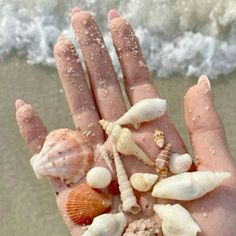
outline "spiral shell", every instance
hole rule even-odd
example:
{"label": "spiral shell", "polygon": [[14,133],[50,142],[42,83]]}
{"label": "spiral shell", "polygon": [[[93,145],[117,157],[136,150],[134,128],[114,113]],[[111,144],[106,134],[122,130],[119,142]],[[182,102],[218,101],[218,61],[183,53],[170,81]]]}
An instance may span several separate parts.
{"label": "spiral shell", "polygon": [[35,155],[31,158],[30,162],[36,175],[38,179],[45,177],[56,177],[66,182],[75,182],[82,178],[86,173],[90,167],[92,163],[92,153],[91,151],[85,142],[83,135],[78,131],[74,131],[67,129],[59,129],[51,132],[47,137],[40,153]]}
{"label": "spiral shell", "polygon": [[228,172],[222,172],[200,171],[194,172],[187,172],[169,177],[162,180],[155,185],[152,194],[152,196],[160,198],[164,198],[178,200],[185,200],[185,201],[197,199],[203,196],[214,189],[220,185],[220,183],[232,175]]}
{"label": "spiral shell", "polygon": [[136,214],[140,212],[141,211],[141,207],[139,206],[135,197],[132,189],[122,162],[119,156],[115,147],[114,145],[113,147],[113,153],[115,164],[117,176],[119,187],[120,193],[121,195],[122,207],[125,212],[130,212],[128,213]]}
{"label": "spiral shell", "polygon": [[133,105],[125,114],[118,119],[115,123],[121,125],[131,124],[137,129],[140,125],[140,123],[150,121],[162,116],[165,113],[166,109],[166,100],[158,98],[148,98],[143,100],[142,100]]}
{"label": "spiral shell", "polygon": [[196,236],[198,232],[201,232],[201,230],[197,223],[193,220],[189,212],[179,204],[171,205],[169,204],[165,205],[160,204],[156,204],[155,206],[154,204],[154,210],[160,218],[162,222],[162,230],[164,234],[164,235],[171,236]]}
{"label": "spiral shell", "polygon": [[104,160],[111,171],[112,173],[113,171],[113,170],[110,158],[109,157],[106,149],[104,145],[102,145],[98,144],[97,147],[101,155],[101,156]]}
{"label": "spiral shell", "polygon": [[192,160],[191,156],[188,153],[182,154],[175,153],[171,155],[169,163],[169,170],[174,174],[178,174],[186,172],[189,170],[192,164]]}
{"label": "spiral shell", "polygon": [[165,148],[161,150],[157,157],[155,161],[156,167],[156,169],[157,173],[164,177],[166,177],[168,172],[168,165],[171,154],[171,146],[173,146],[169,143],[164,147]]}
{"label": "spiral shell", "polygon": [[141,160],[146,164],[151,166],[155,165],[153,161],[137,146],[132,136],[132,134],[130,130],[126,128],[122,128],[118,125],[104,120],[99,120],[100,123],[108,135],[112,137],[116,147],[119,152],[126,155],[132,155],[136,156],[139,160]]}
{"label": "spiral shell", "polygon": [[158,177],[157,175],[146,173],[134,173],[130,178],[130,182],[132,187],[136,190],[141,192],[145,192],[151,189],[154,184],[156,181]]}
{"label": "spiral shell", "polygon": [[93,218],[101,214],[110,210],[112,203],[111,195],[105,194],[103,194],[91,188],[88,184],[84,183],[82,183],[72,188],[67,198],[66,205],[67,214],[72,221],[77,224],[89,224],[92,222]]}
{"label": "spiral shell", "polygon": [[121,236],[123,231],[127,224],[127,220],[124,214],[122,213],[118,213],[116,214],[103,214],[94,218],[93,222],[88,228],[83,235],[84,236]]}
{"label": "spiral shell", "polygon": [[164,134],[161,130],[155,129],[153,135],[153,140],[156,145],[160,148],[163,148],[164,144]]}
{"label": "spiral shell", "polygon": [[103,167],[95,167],[91,169],[90,169],[88,173],[87,172],[86,180],[90,187],[100,189],[105,188],[110,184],[111,180],[112,179],[111,174],[109,170]]}

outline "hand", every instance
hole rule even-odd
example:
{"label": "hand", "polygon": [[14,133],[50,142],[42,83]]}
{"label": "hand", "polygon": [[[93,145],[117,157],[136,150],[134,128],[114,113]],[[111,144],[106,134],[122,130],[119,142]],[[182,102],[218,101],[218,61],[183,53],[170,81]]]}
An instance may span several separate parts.
{"label": "hand", "polygon": [[[98,122],[102,118],[113,122],[122,115],[126,110],[125,104],[119,84],[101,34],[92,16],[87,12],[74,8],[72,12],[72,26],[81,49],[87,70],[91,91],[88,87],[83,70],[75,50],[71,43],[64,37],[59,37],[54,49],[57,67],[76,129],[80,130],[87,135],[90,147],[95,150],[96,145],[105,142],[104,134]],[[206,76],[201,76],[196,85],[189,89],[184,99],[185,121],[195,153],[199,163],[197,169],[202,170],[211,170],[228,171],[232,173],[231,178],[211,193],[198,200],[189,202],[184,204],[201,227],[202,231],[201,236],[226,235],[236,235],[236,206],[235,202],[236,196],[236,170],[229,153],[225,139],[223,127],[214,109],[210,93],[210,84]],[[126,93],[131,105],[145,98],[157,97],[158,95],[153,83],[137,39],[130,25],[116,11],[111,10],[108,15],[109,25],[114,46],[118,56],[123,74]],[[138,130],[132,130],[137,143],[153,160],[159,151],[152,141],[153,130],[157,127],[163,131],[167,140],[172,144],[174,152],[185,153],[186,149],[180,136],[166,114],[164,116],[148,123],[142,124]],[[37,114],[30,105],[25,104],[22,100],[16,100],[16,116],[21,133],[31,151],[35,153],[39,152],[47,135],[47,131]],[[81,227],[72,223],[66,216],[65,203],[66,197],[71,188],[58,180],[51,178],[49,180],[56,195],[57,204],[60,212],[72,234],[78,236],[82,231]],[[149,171],[148,167],[137,167],[136,163],[141,163],[132,157],[122,158],[129,174],[140,169]],[[146,195],[147,199],[151,196]]]}

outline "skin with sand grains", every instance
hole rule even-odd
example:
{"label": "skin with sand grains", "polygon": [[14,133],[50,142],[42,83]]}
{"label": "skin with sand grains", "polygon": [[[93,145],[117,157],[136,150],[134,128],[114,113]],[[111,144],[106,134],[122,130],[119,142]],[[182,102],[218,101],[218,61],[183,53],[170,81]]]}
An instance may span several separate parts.
{"label": "skin with sand grains", "polygon": [[[99,122],[100,118],[112,121],[116,120],[125,112],[126,108],[112,63],[100,32],[91,14],[78,8],[73,8],[71,22],[77,40],[83,55],[89,79],[91,91],[90,93],[80,61],[72,44],[65,38],[61,36],[56,43],[54,50],[57,67],[76,129],[84,133],[90,148],[95,151],[96,144],[104,144],[105,136]],[[231,159],[224,134],[224,128],[214,108],[210,92],[210,82],[206,76],[201,76],[197,84],[190,88],[184,98],[185,122],[198,163],[198,170],[228,171],[233,175],[213,192],[193,202],[184,203],[184,207],[188,209],[195,220],[200,226],[202,231],[199,235],[203,236],[224,235],[236,235],[236,213],[236,170]],[[158,97],[158,92],[154,86],[137,38],[128,22],[113,9],[108,14],[108,21],[113,43],[117,53],[123,73],[125,89],[130,102],[134,104],[143,99]],[[174,152],[186,153],[186,148],[179,134],[166,113],[165,115],[141,126],[138,130],[132,130],[136,142],[153,161],[160,150],[158,146],[151,142],[154,130],[157,127],[165,133],[165,138],[171,143]],[[30,150],[34,153],[38,153],[43,145],[47,131],[38,115],[31,106],[20,100],[16,100],[16,116],[20,131]],[[65,202],[72,186],[54,178],[48,178],[56,195],[56,201],[60,212],[73,236],[81,235],[85,228],[70,221],[66,212]],[[134,172],[151,172],[150,167],[140,167],[138,160],[132,157],[126,157],[123,161],[129,175]],[[151,219],[155,213],[147,211],[128,218],[129,222],[143,215]],[[105,162],[100,159],[94,159],[94,165],[105,166]],[[118,196],[113,198],[113,209],[117,209],[119,204]],[[142,195],[151,206],[155,203],[148,200],[152,198],[149,194]]]}

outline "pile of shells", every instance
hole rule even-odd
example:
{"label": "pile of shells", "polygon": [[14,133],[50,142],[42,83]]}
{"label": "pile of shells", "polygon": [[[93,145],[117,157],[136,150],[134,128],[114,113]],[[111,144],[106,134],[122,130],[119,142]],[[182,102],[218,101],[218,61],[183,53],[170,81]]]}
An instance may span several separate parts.
{"label": "pile of shells", "polygon": [[[161,229],[159,229],[156,222],[150,219],[139,219],[128,224],[127,216],[141,213],[142,209],[135,193],[144,194],[148,193],[154,198],[163,198],[184,201],[189,201],[200,198],[220,185],[222,181],[230,177],[230,173],[226,172],[197,171],[193,172],[187,172],[192,165],[192,158],[188,153],[180,154],[172,152],[172,145],[165,138],[164,132],[156,128],[153,133],[153,142],[160,151],[154,161],[142,150],[136,142],[130,129],[122,126],[132,126],[137,130],[141,123],[151,121],[163,115],[166,110],[166,100],[155,98],[143,100],[135,104],[121,117],[113,123],[105,120],[99,121],[102,127],[113,142],[112,157],[110,158],[104,145],[98,145],[97,149],[106,167],[98,166],[91,168],[93,160],[92,152],[87,145],[83,136],[80,132],[66,129],[55,130],[48,135],[40,153],[33,156],[30,162],[37,177],[41,178],[46,177],[57,178],[66,183],[77,183],[69,192],[65,206],[69,217],[75,224],[89,225],[83,236],[90,236],[102,235],[107,236],[131,236],[136,235],[149,236],[162,235],[166,236],[173,235],[179,236],[186,235],[194,236],[201,230],[197,223],[193,220],[189,212],[179,204],[171,205],[156,204],[152,208],[162,222]],[[127,155],[131,155],[139,160],[141,165],[145,165],[154,169],[152,173],[137,172],[129,175],[124,166],[122,158]],[[112,208],[112,196],[120,194],[121,206],[119,213],[109,213]],[[79,182],[82,178],[85,181]]]}

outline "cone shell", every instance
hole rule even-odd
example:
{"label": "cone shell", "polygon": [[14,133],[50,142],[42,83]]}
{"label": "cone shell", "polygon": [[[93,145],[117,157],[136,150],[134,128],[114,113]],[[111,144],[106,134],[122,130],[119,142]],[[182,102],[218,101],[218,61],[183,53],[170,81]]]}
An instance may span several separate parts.
{"label": "cone shell", "polygon": [[156,167],[156,169],[157,173],[164,177],[166,177],[168,172],[168,167],[169,161],[171,154],[171,145],[172,144],[168,143],[163,150],[161,150],[157,157],[155,161]]}
{"label": "cone shell", "polygon": [[112,203],[111,195],[106,194],[106,195],[91,188],[88,184],[84,183],[82,183],[71,189],[66,202],[66,207],[67,213],[69,217],[74,223],[79,224],[89,224],[92,222],[93,218],[110,210]]}
{"label": "cone shell", "polygon": [[160,148],[163,148],[164,144],[164,134],[161,130],[155,129],[153,136],[153,140],[156,145]]}
{"label": "cone shell", "polygon": [[124,214],[121,212],[122,213],[112,214],[105,214],[98,216],[95,219],[94,217],[93,223],[89,226],[87,230],[83,235],[84,236],[121,236],[123,231],[127,224],[127,220]]}
{"label": "cone shell", "polygon": [[82,178],[86,173],[90,167],[92,163],[92,152],[87,145],[83,136],[79,131],[74,131],[67,129],[57,129],[59,130],[52,131],[47,137],[40,153],[33,156],[30,161],[35,173],[38,178],[49,177],[56,177],[67,182],[75,182]]}
{"label": "cone shell", "polygon": [[116,150],[115,146],[113,146],[113,152],[116,170],[119,187],[121,198],[123,211],[135,214],[139,213],[141,211],[141,207],[139,206],[135,197],[132,189],[122,162]]}
{"label": "cone shell", "polygon": [[110,183],[112,178],[111,174],[109,170],[103,167],[95,167],[91,169],[90,169],[88,173],[87,172],[86,180],[90,187],[99,189],[106,188]]}
{"label": "cone shell", "polygon": [[157,175],[146,173],[134,173],[130,178],[130,182],[132,187],[136,190],[141,192],[145,192],[151,189],[154,184],[156,181],[158,177]]}
{"label": "cone shell", "polygon": [[162,116],[165,113],[167,104],[166,105],[166,100],[158,98],[148,98],[140,101],[133,105],[123,116],[118,119],[115,123],[121,125],[131,124],[137,129],[140,125],[140,123],[150,121]]}
{"label": "cone shell", "polygon": [[169,170],[174,174],[178,174],[186,172],[189,170],[192,164],[192,160],[191,156],[187,153],[183,154],[174,153],[173,155],[172,153],[169,163]]}
{"label": "cone shell", "polygon": [[153,197],[157,197],[162,198],[178,200],[183,200],[185,201],[197,199],[203,196],[209,192],[213,190],[221,184],[221,182],[230,177],[232,175],[228,172],[222,172],[200,171],[194,172],[187,172],[169,177],[162,180],[155,185],[152,194]]}
{"label": "cone shell", "polygon": [[137,145],[134,140],[132,134],[130,130],[126,128],[122,128],[118,125],[104,120],[99,121],[104,130],[106,131],[107,135],[111,136],[115,145],[117,150],[121,153],[125,155],[132,155],[143,161],[146,165],[154,166],[155,164]]}
{"label": "cone shell", "polygon": [[171,236],[196,236],[198,232],[201,232],[201,230],[197,223],[193,220],[189,212],[179,204],[172,205],[168,204],[167,205],[161,204],[158,204],[154,205],[154,210],[162,221],[162,230],[164,234],[164,235]]}

